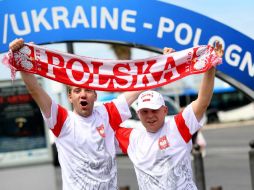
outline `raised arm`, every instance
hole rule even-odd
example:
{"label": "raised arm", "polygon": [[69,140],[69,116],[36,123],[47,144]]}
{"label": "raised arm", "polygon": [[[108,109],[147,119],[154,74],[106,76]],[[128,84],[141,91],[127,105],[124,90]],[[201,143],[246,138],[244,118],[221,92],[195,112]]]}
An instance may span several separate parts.
{"label": "raised arm", "polygon": [[127,91],[129,92],[125,92],[123,93],[129,106],[137,99],[139,95],[142,91]]}
{"label": "raised arm", "polygon": [[210,70],[205,73],[201,82],[200,88],[199,89],[198,98],[194,101],[192,103],[193,110],[196,117],[198,121],[200,121],[206,111],[208,106],[209,106],[213,93],[214,81],[215,77],[215,73],[216,71],[214,67],[213,66]]}
{"label": "raised arm", "polygon": [[[49,96],[39,84],[36,77],[32,74],[24,72],[21,71],[21,76],[29,92],[35,101],[42,111],[46,117],[50,117],[51,113],[51,99]],[[9,49],[13,50],[11,51],[16,51],[23,47],[24,44],[24,40],[22,39],[16,39],[9,44]]]}
{"label": "raised arm", "polygon": [[[198,121],[200,121],[207,109],[211,101],[213,94],[214,82],[216,70],[215,67],[212,67],[211,69],[204,74],[199,90],[198,97],[195,101],[193,101],[192,105],[194,113]],[[222,57],[224,52],[222,48],[222,45],[218,42],[217,42],[215,47],[215,51],[217,55],[217,56]]]}

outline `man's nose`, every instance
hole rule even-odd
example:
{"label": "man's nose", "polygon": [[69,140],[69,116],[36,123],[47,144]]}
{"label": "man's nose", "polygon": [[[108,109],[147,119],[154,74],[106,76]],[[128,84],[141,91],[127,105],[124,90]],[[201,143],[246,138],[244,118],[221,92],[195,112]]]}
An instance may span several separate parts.
{"label": "man's nose", "polygon": [[147,117],[152,117],[153,115],[152,109],[151,111],[150,109],[147,113]]}
{"label": "man's nose", "polygon": [[81,91],[81,97],[86,97],[87,95],[87,91],[83,89]]}

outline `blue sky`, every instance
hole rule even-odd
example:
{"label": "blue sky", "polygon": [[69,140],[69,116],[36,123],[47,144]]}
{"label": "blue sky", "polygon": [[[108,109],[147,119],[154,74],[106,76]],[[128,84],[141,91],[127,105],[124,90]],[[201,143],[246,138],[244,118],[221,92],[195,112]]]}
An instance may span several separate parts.
{"label": "blue sky", "polygon": [[213,19],[223,23],[254,39],[254,0],[244,0],[240,1],[236,0],[184,0],[160,0],[158,1],[166,2],[185,8],[199,13],[207,16]]}

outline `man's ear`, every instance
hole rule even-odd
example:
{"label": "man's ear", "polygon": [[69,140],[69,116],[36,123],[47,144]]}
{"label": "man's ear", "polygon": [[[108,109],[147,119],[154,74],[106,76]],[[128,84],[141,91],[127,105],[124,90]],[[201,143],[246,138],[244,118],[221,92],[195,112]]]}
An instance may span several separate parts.
{"label": "man's ear", "polygon": [[69,102],[72,103],[72,98],[71,93],[69,93],[67,94]]}
{"label": "man's ear", "polygon": [[140,121],[140,114],[139,116],[140,112],[138,110],[136,113]]}
{"label": "man's ear", "polygon": [[95,101],[97,101],[98,96],[96,91],[94,91],[95,95]]}
{"label": "man's ear", "polygon": [[166,115],[167,115],[169,111],[167,106],[164,106],[164,108]]}

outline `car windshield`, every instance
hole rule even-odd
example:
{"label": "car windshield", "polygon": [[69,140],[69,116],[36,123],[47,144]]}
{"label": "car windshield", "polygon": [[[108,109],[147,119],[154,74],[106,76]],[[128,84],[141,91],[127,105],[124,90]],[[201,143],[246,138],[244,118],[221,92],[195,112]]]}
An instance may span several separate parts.
{"label": "car windshield", "polygon": [[168,114],[166,115],[176,115],[179,111],[176,106],[172,103],[168,102],[170,101],[165,101],[165,103],[168,108]]}

